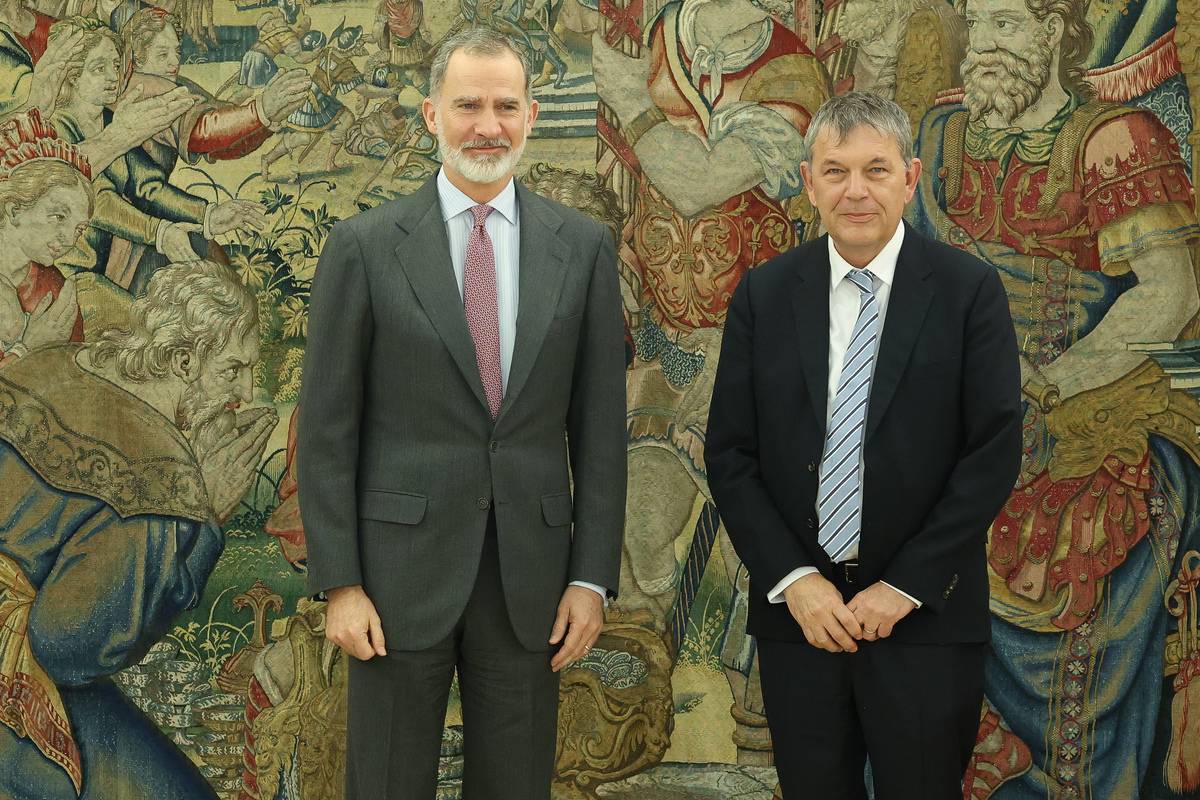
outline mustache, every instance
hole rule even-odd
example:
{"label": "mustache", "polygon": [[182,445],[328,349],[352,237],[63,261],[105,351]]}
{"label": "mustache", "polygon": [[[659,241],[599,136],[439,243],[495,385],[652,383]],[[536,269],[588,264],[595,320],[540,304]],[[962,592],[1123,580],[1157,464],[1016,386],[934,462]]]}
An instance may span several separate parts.
{"label": "mustache", "polygon": [[997,46],[995,49],[987,51],[968,50],[963,62],[963,70],[972,72],[982,70],[989,67],[1001,67],[1012,74],[1026,74],[1032,65],[1029,59],[1011,50]]}
{"label": "mustache", "polygon": [[463,143],[459,148],[462,150],[477,148],[488,148],[499,147],[511,149],[511,142],[504,138],[484,138]]}

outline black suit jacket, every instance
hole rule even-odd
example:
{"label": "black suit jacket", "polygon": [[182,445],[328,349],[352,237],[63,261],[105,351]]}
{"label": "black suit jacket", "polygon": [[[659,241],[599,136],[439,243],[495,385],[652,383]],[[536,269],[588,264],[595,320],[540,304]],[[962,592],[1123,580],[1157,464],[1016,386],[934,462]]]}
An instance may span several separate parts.
{"label": "black suit jacket", "polygon": [[[914,643],[980,642],[989,640],[988,583],[985,550],[987,530],[1015,483],[1021,456],[1021,408],[1018,352],[1006,294],[996,271],[974,256],[924,237],[908,226],[897,263],[871,389],[864,444],[863,509],[859,559],[862,587],[883,579],[924,604],[895,626],[893,638]],[[813,566],[831,578],[834,566],[818,542],[816,500],[827,415],[830,270],[826,236],[770,260],[746,274],[731,300],[710,410],[705,455],[710,487],[731,540],[750,575],[750,633],[775,639],[802,642],[804,634],[783,603],[769,605],[766,594],[795,567]]]}

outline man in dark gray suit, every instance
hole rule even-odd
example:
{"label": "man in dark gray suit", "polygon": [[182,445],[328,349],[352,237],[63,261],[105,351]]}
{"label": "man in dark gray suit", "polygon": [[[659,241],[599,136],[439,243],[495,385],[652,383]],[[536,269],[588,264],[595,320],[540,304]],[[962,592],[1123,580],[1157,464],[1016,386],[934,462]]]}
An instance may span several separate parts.
{"label": "man in dark gray suit", "polygon": [[313,286],[298,438],[298,480],[307,540],[310,590],[328,593],[327,636],[350,654],[347,800],[427,800],[435,795],[440,737],[452,675],[458,670],[465,734],[464,797],[470,800],[546,800],[554,762],[559,670],[585,655],[601,631],[604,599],[617,588],[626,478],[623,333],[613,243],[603,226],[526,190],[512,176],[539,108],[530,96],[528,62],[507,37],[476,28],[447,40],[434,61],[423,111],[429,129],[438,136],[443,167],[417,192],[336,225],[322,253]]}

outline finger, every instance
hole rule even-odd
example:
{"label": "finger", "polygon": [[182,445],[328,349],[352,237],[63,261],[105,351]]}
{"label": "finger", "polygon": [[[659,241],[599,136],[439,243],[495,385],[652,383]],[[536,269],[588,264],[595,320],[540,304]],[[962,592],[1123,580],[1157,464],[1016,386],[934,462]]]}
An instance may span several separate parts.
{"label": "finger", "polygon": [[236,457],[240,466],[249,466],[256,465],[261,456],[270,435],[273,426],[271,418],[264,418],[256,422],[242,438],[249,441],[244,450],[238,453]]}
{"label": "finger", "polygon": [[235,412],[236,424],[237,428],[243,428],[256,422],[263,417],[271,414],[275,410],[266,406],[257,406]]}
{"label": "finger", "polygon": [[130,87],[117,104],[118,109],[123,109],[136,102],[142,97],[144,90],[144,84],[140,83]]}
{"label": "finger", "polygon": [[375,654],[382,656],[386,655],[385,641],[380,619],[377,614],[373,613],[370,618],[369,625],[369,636],[371,644],[373,645]]}
{"label": "finger", "polygon": [[842,626],[836,616],[832,616],[823,622],[827,634],[843,649],[850,652],[854,652],[857,648],[855,640]]}
{"label": "finger", "polygon": [[813,640],[813,644],[817,647],[826,651],[835,653],[842,652],[842,648],[833,640],[829,636],[823,629],[818,629]]}
{"label": "finger", "polygon": [[862,627],[855,614],[851,613],[845,606],[835,606],[833,610],[833,615],[849,635],[856,639],[861,638],[862,634]]}
{"label": "finger", "polygon": [[356,634],[354,645],[354,655],[361,660],[368,660],[375,655],[374,651],[371,646],[368,636],[368,633],[365,629]]}
{"label": "finger", "polygon": [[560,604],[558,611],[549,640],[549,644],[558,644],[567,630],[569,610],[566,606]]}
{"label": "finger", "polygon": [[876,635],[880,638],[886,638],[890,636],[893,630],[894,626],[892,623],[882,623],[879,627]]}

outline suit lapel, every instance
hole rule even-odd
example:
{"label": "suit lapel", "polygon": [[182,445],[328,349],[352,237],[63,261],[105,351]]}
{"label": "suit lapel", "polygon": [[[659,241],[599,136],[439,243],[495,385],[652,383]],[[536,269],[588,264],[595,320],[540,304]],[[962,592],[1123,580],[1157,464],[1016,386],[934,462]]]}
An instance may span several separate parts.
{"label": "suit lapel", "polygon": [[830,271],[827,240],[824,236],[807,246],[814,248],[808,255],[797,258],[797,277],[793,298],[799,348],[805,381],[822,440],[824,440],[827,414],[829,333]]}
{"label": "suit lapel", "polygon": [[516,186],[520,232],[518,294],[518,312],[514,350],[501,412],[501,418],[515,403],[531,372],[544,340],[555,310],[566,272],[564,265],[571,248],[556,234],[563,221],[549,204],[517,182]]}
{"label": "suit lapel", "polygon": [[879,425],[894,394],[916,342],[933,296],[934,289],[928,279],[931,274],[926,260],[924,242],[918,233],[906,224],[905,236],[898,259],[892,288],[889,296],[883,332],[871,387],[867,425],[864,441],[869,440]]}
{"label": "suit lapel", "polygon": [[449,243],[438,197],[435,174],[412,198],[407,211],[396,223],[409,234],[396,247],[396,255],[423,309],[446,346],[468,384],[484,408],[488,407],[478,368],[474,345],[466,320],[462,298],[456,281],[449,250]]}

